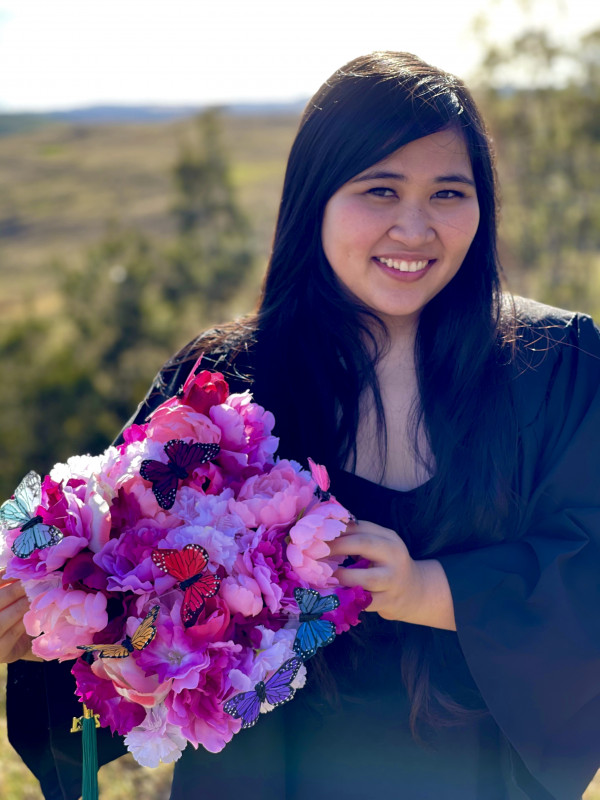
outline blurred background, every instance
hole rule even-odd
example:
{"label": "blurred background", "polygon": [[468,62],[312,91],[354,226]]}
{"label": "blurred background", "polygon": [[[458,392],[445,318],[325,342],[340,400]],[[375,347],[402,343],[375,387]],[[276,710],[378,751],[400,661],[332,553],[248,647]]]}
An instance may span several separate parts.
{"label": "blurred background", "polygon": [[[74,453],[102,451],[127,421],[164,360],[204,328],[254,308],[268,256],[287,154],[305,101],[335,69],[355,56],[377,49],[407,50],[465,79],[482,107],[495,141],[502,192],[501,253],[508,289],[548,303],[600,315],[600,6],[587,0],[420,0],[374,0],[354,4],[344,0],[230,0],[217,5],[206,0],[0,0],[0,500],[9,497],[26,470],[45,471]],[[102,798],[167,797],[170,768],[144,772],[125,759],[105,772]],[[0,749],[0,796],[9,800],[40,799],[38,786],[4,744]],[[600,790],[591,785],[585,800],[600,798]]]}

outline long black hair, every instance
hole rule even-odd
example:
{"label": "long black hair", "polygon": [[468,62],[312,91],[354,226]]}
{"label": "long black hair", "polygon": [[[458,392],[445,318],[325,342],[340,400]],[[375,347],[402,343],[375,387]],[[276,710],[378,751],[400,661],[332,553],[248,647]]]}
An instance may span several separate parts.
{"label": "long black hair", "polygon": [[[387,432],[375,366],[385,347],[386,333],[383,322],[343,290],[326,259],[321,242],[322,219],[327,201],[347,181],[412,141],[451,127],[463,136],[470,157],[480,211],[479,227],[457,275],[421,312],[414,351],[419,391],[412,432],[416,450],[435,478],[428,483],[416,513],[419,530],[426,532],[413,555],[421,557],[498,540],[511,510],[510,482],[515,461],[515,429],[506,387],[511,333],[510,314],[503,313],[496,242],[497,202],[493,158],[489,136],[471,95],[460,80],[407,53],[379,52],[355,59],[334,73],[308,103],[289,156],[272,253],[257,314],[251,323],[256,332],[256,397],[275,413],[281,437],[280,454],[305,461],[308,456],[333,468],[355,463],[360,396],[371,391],[377,410],[383,459],[386,452]],[[456,714],[456,704],[431,688],[426,664],[433,650],[429,630],[412,631],[402,654],[402,672],[413,703],[413,718],[441,719],[431,707],[431,695]],[[425,434],[429,456],[418,452],[418,430]]]}

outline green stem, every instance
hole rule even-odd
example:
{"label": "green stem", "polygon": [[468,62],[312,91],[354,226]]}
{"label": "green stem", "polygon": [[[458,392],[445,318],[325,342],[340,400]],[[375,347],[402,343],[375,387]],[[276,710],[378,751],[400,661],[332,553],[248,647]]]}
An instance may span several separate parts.
{"label": "green stem", "polygon": [[93,712],[83,705],[84,713],[82,721],[82,733],[83,765],[82,788],[82,800],[98,800],[99,795],[98,790],[98,766],[96,732],[96,724]]}

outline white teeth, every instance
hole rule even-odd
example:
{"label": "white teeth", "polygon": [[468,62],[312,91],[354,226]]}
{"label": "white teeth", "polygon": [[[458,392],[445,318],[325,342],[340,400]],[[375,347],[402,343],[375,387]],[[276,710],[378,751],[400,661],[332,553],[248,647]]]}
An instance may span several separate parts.
{"label": "white teeth", "polygon": [[397,260],[386,258],[378,257],[379,261],[389,267],[402,272],[416,272],[425,268],[429,262],[428,260],[424,260],[409,262],[402,260]]}

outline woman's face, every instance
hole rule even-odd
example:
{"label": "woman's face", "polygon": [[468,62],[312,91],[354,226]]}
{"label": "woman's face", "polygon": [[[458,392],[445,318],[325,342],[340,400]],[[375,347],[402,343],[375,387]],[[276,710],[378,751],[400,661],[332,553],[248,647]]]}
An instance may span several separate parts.
{"label": "woman's face", "polygon": [[415,324],[423,307],[449,283],[459,269],[475,235],[479,221],[479,207],[469,155],[462,135],[453,129],[448,129],[411,142],[347,182],[327,201],[322,224],[322,245],[329,264],[344,287],[391,326]]}

